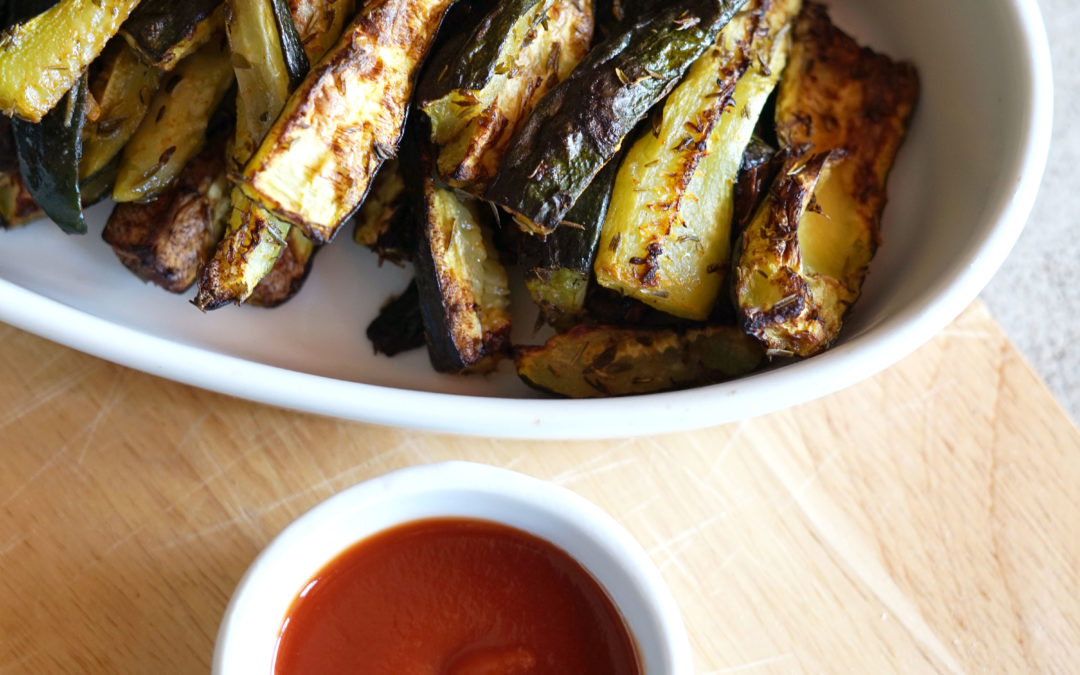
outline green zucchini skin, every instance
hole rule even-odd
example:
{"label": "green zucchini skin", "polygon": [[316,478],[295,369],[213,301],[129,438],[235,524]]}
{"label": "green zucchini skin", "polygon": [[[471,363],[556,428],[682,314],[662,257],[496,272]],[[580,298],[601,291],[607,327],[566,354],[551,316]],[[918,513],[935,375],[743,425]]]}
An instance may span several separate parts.
{"label": "green zucchini skin", "polygon": [[646,113],[675,86],[689,67],[709,46],[746,0],[682,0],[644,18],[593,49],[589,56],[570,75],[543,99],[511,143],[496,177],[485,197],[516,214],[519,225],[538,234],[551,234],[602,167],[616,155],[624,140]]}
{"label": "green zucchini skin", "polygon": [[457,89],[470,90],[481,90],[492,77],[507,36],[517,21],[539,4],[550,6],[555,0],[507,0],[496,5],[493,11],[482,18],[476,28],[450,63],[451,67],[447,77],[439,81],[441,86],[435,99],[444,96]]}
{"label": "green zucchini skin", "polygon": [[301,83],[310,69],[310,63],[299,34],[292,18],[291,10],[286,0],[271,0],[277,30],[280,40],[283,60],[289,75],[289,91],[295,90]]}
{"label": "green zucchini skin", "polygon": [[590,280],[604,221],[610,202],[619,164],[618,160],[609,162],[582,194],[567,215],[563,224],[544,240],[537,237],[524,237],[523,250],[520,254],[520,261],[525,267],[526,286],[533,300],[541,307],[549,321],[581,313],[584,309],[587,289]]}
{"label": "green zucchini skin", "polygon": [[34,200],[57,225],[68,234],[86,234],[87,228],[82,209],[79,175],[82,147],[82,131],[85,121],[87,80],[85,74],[52,111],[37,124],[14,118],[12,126],[21,173]]}
{"label": "green zucchini skin", "polygon": [[404,352],[423,347],[425,343],[424,325],[420,307],[420,296],[415,278],[402,294],[389,301],[366,329],[366,333],[376,352],[391,357]]}
{"label": "green zucchini skin", "polygon": [[142,0],[123,25],[121,31],[132,46],[147,63],[159,66],[167,66],[175,63],[180,55],[173,53],[177,47],[192,39],[199,29],[199,24],[210,19],[216,10],[223,4],[225,0]]}

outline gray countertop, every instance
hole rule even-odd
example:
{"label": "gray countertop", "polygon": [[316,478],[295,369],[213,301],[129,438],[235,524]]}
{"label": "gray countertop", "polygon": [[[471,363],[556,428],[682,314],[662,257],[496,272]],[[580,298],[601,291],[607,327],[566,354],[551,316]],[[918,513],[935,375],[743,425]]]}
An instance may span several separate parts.
{"label": "gray countertop", "polygon": [[1080,43],[1075,39],[1080,32],[1080,3],[1075,0],[1038,0],[1048,29],[1053,61],[1056,100],[1054,130],[1047,171],[1034,211],[1017,246],[1001,270],[982,294],[982,298],[1013,341],[1047,383],[1074,420],[1080,420],[1080,352],[1071,347],[1080,343],[1080,237],[1078,217],[1080,213],[1080,181],[1077,174],[1080,163],[1080,125],[1074,123],[1080,116]]}

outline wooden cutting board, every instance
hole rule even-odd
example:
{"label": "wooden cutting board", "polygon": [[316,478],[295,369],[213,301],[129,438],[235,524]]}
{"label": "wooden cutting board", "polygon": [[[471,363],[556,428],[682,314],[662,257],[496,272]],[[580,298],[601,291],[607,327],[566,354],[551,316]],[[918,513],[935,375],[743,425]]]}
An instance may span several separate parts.
{"label": "wooden cutting board", "polygon": [[456,458],[505,466],[568,486],[612,512],[650,552],[683,608],[700,673],[881,672],[1075,672],[1080,665],[1080,434],[981,306],[977,304],[927,346],[883,374],[824,400],[755,420],[692,433],[632,440],[579,443],[508,442],[426,435],[286,412],[182,386],[100,361],[10,328],[0,327],[0,673],[206,673],[219,620],[234,585],[261,547],[301,512],[348,485],[405,465]]}

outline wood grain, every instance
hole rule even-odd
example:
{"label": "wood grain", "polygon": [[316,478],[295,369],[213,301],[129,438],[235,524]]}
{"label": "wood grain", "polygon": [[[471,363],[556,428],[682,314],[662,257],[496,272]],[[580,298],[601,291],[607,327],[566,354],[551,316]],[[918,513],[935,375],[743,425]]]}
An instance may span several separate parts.
{"label": "wood grain", "polygon": [[425,435],[285,412],[178,385],[85,356],[13,329],[0,326],[0,673],[105,672],[207,672],[217,625],[232,589],[256,553],[287,523],[320,500],[367,477],[410,464],[457,458],[505,466],[563,484],[605,507],[627,526],[654,558],[679,601],[690,631],[699,673],[881,672],[1076,672],[1080,652],[1080,435],[980,305],[974,306],[931,343],[893,368],[859,386],[805,406],[751,421],[693,433],[626,441],[577,443],[508,442]]}

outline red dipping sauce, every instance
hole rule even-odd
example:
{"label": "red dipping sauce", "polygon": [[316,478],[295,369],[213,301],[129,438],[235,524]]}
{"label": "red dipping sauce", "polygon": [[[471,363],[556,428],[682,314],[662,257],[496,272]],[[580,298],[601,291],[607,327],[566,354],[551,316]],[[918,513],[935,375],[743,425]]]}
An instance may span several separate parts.
{"label": "red dipping sauce", "polygon": [[293,604],[282,627],[274,663],[274,675],[341,673],[392,675],[639,675],[641,671],[634,643],[623,620],[603,590],[581,565],[550,543],[510,527],[484,521],[457,519],[434,519],[409,523],[374,535],[344,552],[320,571]]}

